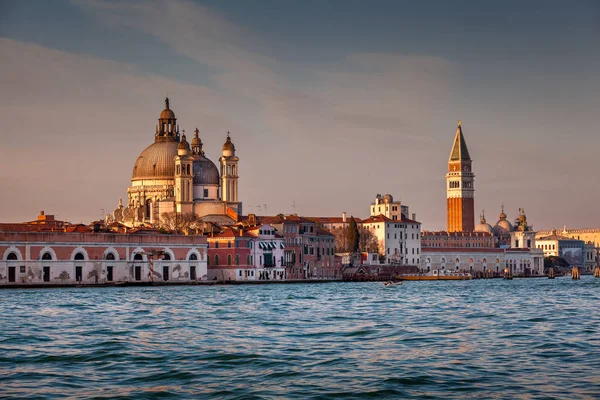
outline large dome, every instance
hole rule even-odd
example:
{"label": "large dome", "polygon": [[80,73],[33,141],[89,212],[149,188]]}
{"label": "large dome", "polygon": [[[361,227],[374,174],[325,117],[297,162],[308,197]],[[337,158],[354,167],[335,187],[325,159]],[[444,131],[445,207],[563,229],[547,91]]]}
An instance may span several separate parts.
{"label": "large dome", "polygon": [[174,179],[175,171],[175,164],[174,160],[177,155],[178,141],[162,141],[156,142],[147,147],[140,155],[135,163],[133,171],[132,180],[147,179]]}
{"label": "large dome", "polygon": [[200,155],[198,159],[194,160],[193,165],[193,169],[194,173],[193,182],[194,185],[219,185],[220,178],[218,169],[214,163],[203,155]]}

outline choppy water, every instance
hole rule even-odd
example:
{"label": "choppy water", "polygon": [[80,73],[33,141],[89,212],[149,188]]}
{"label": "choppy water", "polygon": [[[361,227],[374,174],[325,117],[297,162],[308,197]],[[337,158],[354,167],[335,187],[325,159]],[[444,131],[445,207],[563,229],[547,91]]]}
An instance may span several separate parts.
{"label": "choppy water", "polygon": [[386,288],[380,283],[336,283],[313,285],[291,285],[14,290],[0,291],[0,397],[104,397],[265,398],[553,398],[599,398],[600,390],[600,279],[585,277],[581,281],[533,279],[456,282],[408,282],[398,287]]}

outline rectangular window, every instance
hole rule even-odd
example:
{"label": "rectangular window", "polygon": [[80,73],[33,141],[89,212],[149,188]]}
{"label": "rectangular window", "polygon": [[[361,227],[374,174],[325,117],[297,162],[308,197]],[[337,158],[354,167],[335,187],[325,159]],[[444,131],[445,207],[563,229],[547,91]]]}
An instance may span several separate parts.
{"label": "rectangular window", "polygon": [[209,196],[209,192],[208,189],[204,189],[203,192],[205,193],[203,193],[205,198],[207,198]]}

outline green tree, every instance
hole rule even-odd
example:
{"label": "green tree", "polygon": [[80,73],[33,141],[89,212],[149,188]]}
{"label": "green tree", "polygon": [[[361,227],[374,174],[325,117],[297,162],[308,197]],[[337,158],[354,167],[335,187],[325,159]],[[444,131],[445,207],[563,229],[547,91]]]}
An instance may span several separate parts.
{"label": "green tree", "polygon": [[359,250],[360,234],[358,227],[352,215],[350,218],[348,233],[348,252],[356,252]]}

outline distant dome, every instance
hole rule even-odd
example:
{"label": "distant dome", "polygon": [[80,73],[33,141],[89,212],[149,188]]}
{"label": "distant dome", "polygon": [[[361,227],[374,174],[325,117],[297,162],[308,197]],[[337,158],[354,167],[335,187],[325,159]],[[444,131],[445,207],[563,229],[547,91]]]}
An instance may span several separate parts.
{"label": "distant dome", "polygon": [[235,147],[231,140],[228,132],[227,138],[226,141],[223,146],[223,151],[228,151],[235,152]]}
{"label": "distant dome", "polygon": [[492,233],[492,229],[491,225],[487,223],[485,217],[482,216],[480,220],[480,224],[479,224],[474,228],[474,232],[489,233],[491,234]]}
{"label": "distant dome", "polygon": [[495,228],[500,228],[506,231],[506,232],[510,232],[513,230],[513,226],[512,225],[508,220],[504,219],[505,220],[500,220],[496,223]]}
{"label": "distant dome", "polygon": [[160,117],[160,119],[176,119],[174,112],[170,109],[170,102],[168,97],[166,98],[165,99],[165,109],[161,112]]}
{"label": "distant dome", "polygon": [[178,145],[178,150],[188,150],[188,152],[190,148],[188,142],[187,143],[185,134],[183,134],[181,140]]}
{"label": "distant dome", "polygon": [[159,118],[162,119],[176,119],[174,112],[170,109],[164,109],[161,113]]}
{"label": "distant dome", "polygon": [[200,155],[193,163],[193,169],[194,173],[193,182],[194,185],[219,185],[220,178],[218,169],[214,163],[203,155]]}
{"label": "distant dome", "polygon": [[155,142],[142,151],[135,163],[132,176],[132,180],[145,179],[174,179],[175,171],[175,166],[174,159],[178,154],[178,141],[165,141]]}
{"label": "distant dome", "polygon": [[388,204],[393,203],[393,198],[391,194],[387,194],[383,196],[383,200],[385,204]]}

